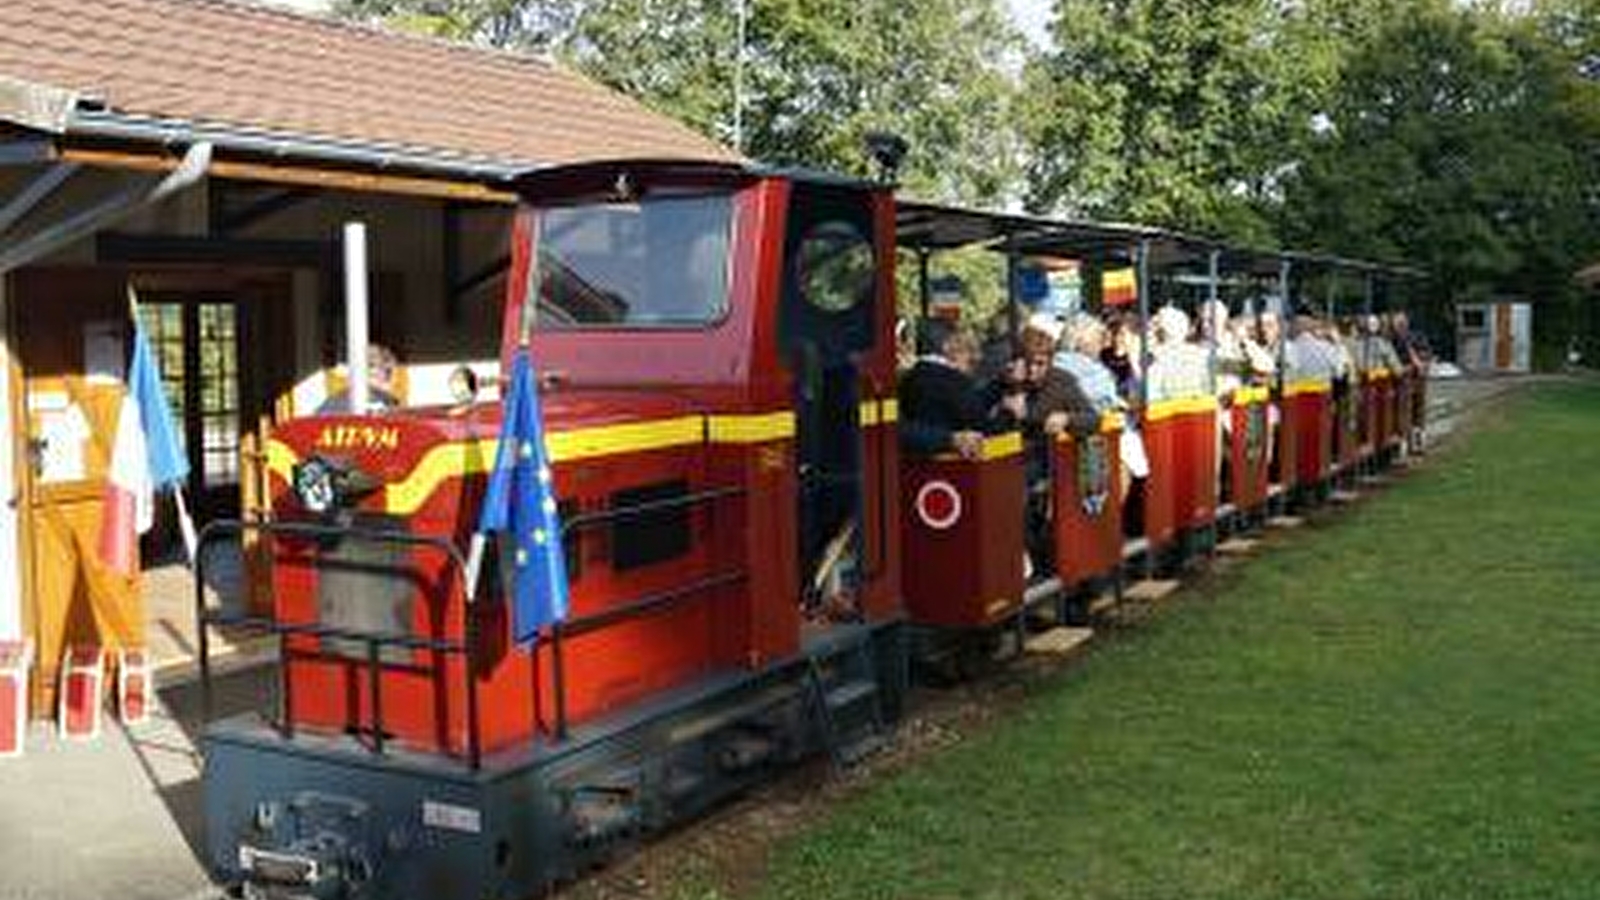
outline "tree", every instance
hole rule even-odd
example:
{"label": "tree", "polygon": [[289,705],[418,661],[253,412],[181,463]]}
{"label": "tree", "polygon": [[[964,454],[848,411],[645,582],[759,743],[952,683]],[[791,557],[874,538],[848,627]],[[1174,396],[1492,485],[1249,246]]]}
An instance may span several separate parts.
{"label": "tree", "polygon": [[464,41],[473,41],[499,47],[541,50],[548,49],[570,32],[579,4],[573,0],[412,0],[336,0],[333,7],[336,14],[349,18],[380,22],[401,30]]}
{"label": "tree", "polygon": [[[939,199],[998,203],[1017,191],[1020,146],[1013,123],[1016,77],[1024,47],[998,0],[749,0],[745,48],[744,152],[761,161],[868,174],[862,139],[871,129],[899,132],[912,146],[902,176],[911,192]],[[425,32],[507,46],[546,48],[588,74],[727,143],[734,139],[734,72],[738,61],[736,0],[342,0],[338,10],[348,16],[381,20]]]}
{"label": "tree", "polygon": [[1555,38],[1556,19],[1488,6],[1464,6],[1445,0],[1403,0],[1345,62],[1327,131],[1289,182],[1279,224],[1289,241],[1351,255],[1413,261],[1428,270],[1440,301],[1458,301],[1512,294],[1539,302],[1538,322],[1546,346],[1563,344],[1573,310],[1572,272],[1596,255],[1600,221],[1595,195],[1600,179],[1600,93],[1580,75],[1584,40],[1566,44]]}
{"label": "tree", "polygon": [[1284,171],[1310,134],[1330,65],[1312,42],[1299,42],[1293,5],[1253,0],[1058,0],[1053,28],[1057,49],[1033,62],[1028,71],[1029,204],[1037,209],[1144,221],[1263,243],[1272,239],[1270,214]]}
{"label": "tree", "polygon": [[[1016,121],[1018,77],[1026,48],[997,0],[746,0],[743,152],[764,162],[863,175],[874,174],[864,149],[864,135],[877,129],[901,134],[911,147],[900,175],[905,194],[940,201],[1001,206],[1020,194],[1022,146]],[[739,59],[736,0],[340,0],[341,13],[426,33],[498,45],[548,50],[585,73],[728,144],[734,143],[735,70]],[[992,253],[943,254],[937,269],[960,274],[969,286],[975,313],[981,317],[1000,304],[1004,291],[1004,263]],[[913,268],[903,266],[901,298],[914,306]]]}

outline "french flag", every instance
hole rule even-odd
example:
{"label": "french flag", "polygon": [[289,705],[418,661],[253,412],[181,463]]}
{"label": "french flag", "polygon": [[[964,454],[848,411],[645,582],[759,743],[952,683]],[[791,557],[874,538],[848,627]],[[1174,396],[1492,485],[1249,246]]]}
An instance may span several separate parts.
{"label": "french flag", "polygon": [[149,531],[154,522],[154,492],[170,488],[176,491],[180,524],[191,559],[194,551],[193,528],[183,504],[181,488],[189,473],[188,459],[180,444],[148,338],[135,311],[132,359],[128,369],[127,389],[120,406],[107,479],[99,546],[102,561],[112,570],[132,577],[139,571],[138,536]]}

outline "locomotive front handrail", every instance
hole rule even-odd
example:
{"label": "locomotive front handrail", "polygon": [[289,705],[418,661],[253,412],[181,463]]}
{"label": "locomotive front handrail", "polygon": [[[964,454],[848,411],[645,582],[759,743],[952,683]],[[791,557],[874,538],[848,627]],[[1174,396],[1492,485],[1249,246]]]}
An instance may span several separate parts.
{"label": "locomotive front handrail", "polygon": [[[371,633],[312,623],[283,622],[269,617],[222,614],[208,610],[204,622],[220,628],[235,628],[343,640],[365,642],[375,636]],[[403,647],[407,649],[454,653],[465,652],[467,648],[464,641],[444,640],[396,634],[381,641],[384,645]]]}
{"label": "locomotive front handrail", "polygon": [[702,505],[716,500],[747,494],[747,489],[742,486],[712,488],[683,495],[575,515],[562,522],[560,534],[564,537],[574,532],[621,520],[640,517],[665,510]]}
{"label": "locomotive front handrail", "polygon": [[617,622],[646,615],[671,605],[686,597],[745,580],[748,576],[747,570],[737,569],[719,573],[676,587],[642,596],[626,603],[586,616],[570,619],[561,624],[562,637],[574,637],[606,627]]}
{"label": "locomotive front handrail", "polygon": [[[458,571],[465,571],[467,559],[455,543],[444,537],[414,534],[403,530],[323,521],[253,519],[212,521],[202,528],[198,536],[195,570],[195,601],[202,714],[207,722],[213,716],[208,627],[234,627],[279,636],[281,713],[277,726],[284,737],[292,737],[294,724],[289,714],[290,686],[286,663],[290,656],[289,638],[302,636],[364,643],[366,652],[362,664],[368,673],[372,724],[372,752],[385,753],[381,685],[382,647],[394,647],[458,655],[466,657],[468,765],[475,770],[481,765],[477,684],[477,621],[462,578],[455,582],[464,613],[464,640],[428,638],[405,633],[375,633],[310,622],[295,623],[258,615],[232,614],[206,607],[204,558],[198,549],[231,535],[256,534],[313,540],[338,538],[428,548],[443,552]],[[562,651],[565,639],[667,609],[688,598],[748,579],[747,569],[720,572],[667,590],[645,594],[596,613],[552,625],[546,638],[551,654],[557,739],[564,739],[568,729],[565,676]],[[700,506],[749,493],[744,486],[725,486],[573,516],[561,522],[562,537],[593,528],[667,510]]]}
{"label": "locomotive front handrail", "polygon": [[373,528],[353,524],[302,520],[226,519],[209,522],[197,534],[194,567],[197,657],[201,690],[202,722],[209,722],[213,712],[209,648],[209,625],[232,625],[274,633],[279,637],[280,703],[282,707],[278,728],[286,739],[294,733],[290,713],[290,679],[287,672],[288,638],[293,635],[308,635],[363,642],[366,646],[365,662],[369,683],[374,755],[386,752],[381,692],[381,647],[393,646],[465,656],[467,754],[469,767],[475,770],[481,766],[477,685],[477,619],[465,594],[464,579],[455,579],[463,610],[463,640],[456,641],[421,638],[409,634],[364,632],[312,623],[292,623],[256,616],[232,616],[215,613],[206,606],[205,547],[227,536],[249,533],[310,539],[338,538],[430,548],[443,552],[458,571],[465,572],[466,561],[460,550],[446,537],[414,534],[391,528]]}

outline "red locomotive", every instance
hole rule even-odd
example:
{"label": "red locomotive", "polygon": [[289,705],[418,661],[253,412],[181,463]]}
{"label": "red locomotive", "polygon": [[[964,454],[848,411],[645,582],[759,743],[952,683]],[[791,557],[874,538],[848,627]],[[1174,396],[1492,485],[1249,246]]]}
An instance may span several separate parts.
{"label": "red locomotive", "polygon": [[206,806],[213,864],[225,880],[289,896],[518,897],[570,875],[647,830],[696,811],[821,746],[843,756],[872,740],[896,714],[903,686],[894,628],[900,613],[893,274],[894,214],[891,192],[877,184],[700,164],[629,162],[540,171],[518,184],[528,202],[516,217],[505,335],[518,335],[524,310],[537,310],[531,345],[545,385],[544,420],[570,575],[572,615],[526,645],[513,645],[498,572],[511,565],[491,551],[476,597],[467,595],[463,569],[501,425],[499,404],[300,419],[281,428],[267,452],[276,487],[272,520],[254,525],[273,553],[271,629],[281,635],[280,707],[274,722],[248,718],[219,722],[207,735]]}
{"label": "red locomotive", "polygon": [[[933,247],[1064,235],[1062,223],[898,203],[884,183],[712,163],[620,161],[542,170],[521,179],[501,351],[508,361],[526,334],[541,377],[544,426],[571,594],[570,616],[514,642],[506,586],[514,560],[503,544],[468,562],[502,429],[501,403],[477,400],[470,384],[455,407],[312,416],[284,424],[266,448],[274,485],[271,514],[256,522],[211,525],[207,537],[247,530],[270,560],[271,616],[229,619],[197,602],[204,625],[232,624],[276,633],[281,651],[276,712],[213,722],[205,736],[205,802],[210,862],[219,878],[252,896],[294,898],[522,898],[581,871],[652,831],[695,814],[815,752],[845,761],[881,742],[900,713],[909,673],[904,626],[974,632],[1019,624],[1030,605],[1109,578],[1119,584],[1124,558],[1118,415],[1093,433],[1048,442],[1053,570],[1024,576],[1023,443],[1016,434],[993,437],[977,459],[901,459],[897,434],[894,259],[899,245]],[[1217,511],[1216,404],[1196,402],[1142,410],[1152,473],[1143,525],[1154,541],[1213,524]],[[1265,504],[1265,391],[1234,398],[1238,503]],[[1282,390],[1283,440],[1301,453],[1282,473],[1318,483],[1329,477],[1324,410],[1298,406],[1301,390]],[[1095,238],[1137,245],[1156,233],[1108,229]],[[917,228],[960,232],[919,246]],[[1324,441],[1300,439],[1302,414]]]}

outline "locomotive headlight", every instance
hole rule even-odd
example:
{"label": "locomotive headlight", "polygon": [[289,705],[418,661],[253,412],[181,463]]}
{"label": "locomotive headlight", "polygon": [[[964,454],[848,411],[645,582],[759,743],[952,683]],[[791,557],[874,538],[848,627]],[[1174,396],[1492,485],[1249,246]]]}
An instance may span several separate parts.
{"label": "locomotive headlight", "polygon": [[363,498],[382,487],[381,481],[349,463],[320,456],[313,456],[293,468],[291,487],[304,510],[316,515],[329,515],[352,507]]}
{"label": "locomotive headlight", "polygon": [[338,472],[332,464],[320,457],[313,457],[293,469],[293,485],[294,491],[302,506],[313,514],[324,515],[333,511],[339,503]]}

